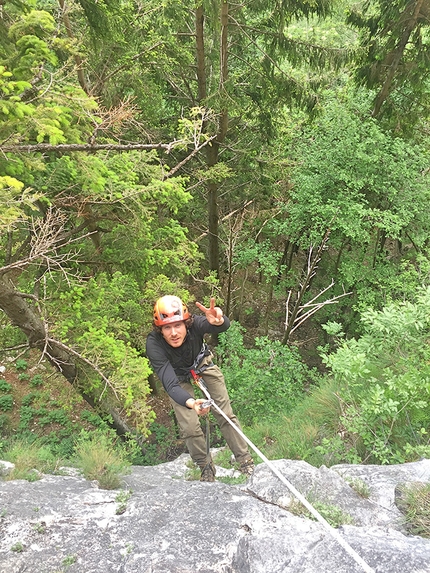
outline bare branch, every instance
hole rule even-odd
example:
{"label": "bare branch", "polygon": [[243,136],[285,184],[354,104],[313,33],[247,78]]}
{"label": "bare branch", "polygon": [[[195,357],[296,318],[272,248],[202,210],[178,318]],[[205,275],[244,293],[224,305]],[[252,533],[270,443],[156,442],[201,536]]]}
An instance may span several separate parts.
{"label": "bare branch", "polygon": [[344,293],[322,302],[315,302],[325,293],[335,285],[334,280],[309,301],[305,303],[302,303],[304,296],[310,285],[311,280],[316,274],[317,270],[322,254],[326,247],[330,233],[328,228],[315,254],[312,245],[309,249],[307,264],[307,269],[304,280],[299,286],[297,294],[297,298],[293,308],[290,313],[290,300],[292,296],[292,290],[289,291],[286,303],[286,308],[285,331],[282,343],[287,344],[292,333],[315,313],[326,305],[337,303],[339,299],[352,293]]}
{"label": "bare branch", "polygon": [[[0,351],[0,352],[4,352],[6,353],[24,348],[25,349],[24,352],[26,352],[30,347],[28,343],[23,343],[25,344],[21,344],[10,347],[1,348]],[[13,359],[16,360],[16,359],[17,358]]]}
{"label": "bare branch", "polygon": [[[293,332],[311,316],[325,306],[329,304],[336,304],[340,298],[352,294],[350,291],[349,293],[345,293],[336,296],[332,298],[312,306],[313,308],[304,313],[297,317],[291,332]],[[303,305],[300,309],[301,312],[304,309],[306,305]]]}
{"label": "bare branch", "polygon": [[163,178],[163,180],[164,180],[172,176],[185,164],[193,157],[203,148],[218,136],[215,135],[211,137],[206,141],[196,147],[195,148],[186,158],[179,163],[166,174]]}
{"label": "bare branch", "polygon": [[92,153],[103,150],[114,151],[150,150],[157,149],[163,149],[169,152],[176,146],[185,144],[187,142],[178,140],[168,144],[156,143],[158,144],[141,144],[137,143],[125,144],[98,144],[94,143],[82,144],[49,144],[45,143],[25,145],[10,145],[8,146],[0,145],[0,150],[4,153],[15,153],[19,152],[23,153],[44,152],[56,152],[60,153],[75,152],[79,151]]}
{"label": "bare branch", "polygon": [[[254,199],[247,201],[243,206],[236,209],[224,216],[220,221],[224,222],[230,218],[235,214],[238,212],[243,210],[248,206],[254,202]],[[198,241],[208,235],[209,231],[207,230],[204,232],[195,239],[195,241]]]}
{"label": "bare branch", "polygon": [[[28,257],[9,264],[0,268],[0,275],[10,272],[11,270],[24,268],[34,263],[43,261],[50,273],[55,268],[61,271],[67,277],[68,273],[64,268],[66,264],[76,260],[78,252],[71,252],[63,254],[57,254],[56,249],[60,247],[68,246],[89,236],[95,233],[95,231],[86,233],[77,237],[64,239],[65,235],[65,226],[66,216],[50,207],[44,219],[32,220],[30,247],[30,253]],[[55,251],[53,255],[48,255],[51,251]],[[26,295],[28,298],[32,295]]]}

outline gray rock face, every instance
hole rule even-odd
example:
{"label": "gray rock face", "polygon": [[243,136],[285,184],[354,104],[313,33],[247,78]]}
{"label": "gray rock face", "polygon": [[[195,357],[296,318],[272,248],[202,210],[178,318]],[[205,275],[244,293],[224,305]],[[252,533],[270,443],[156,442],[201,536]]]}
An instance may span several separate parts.
{"label": "gray rock face", "polygon": [[[124,490],[109,491],[98,489],[97,484],[75,475],[48,476],[31,483],[21,480],[0,482],[0,573],[358,573],[364,570],[319,522],[294,515],[287,509],[293,496],[265,464],[257,466],[255,473],[242,487],[220,483],[187,482],[184,477],[188,458],[185,454],[173,462],[153,467],[134,467],[132,473],[124,478]],[[376,573],[430,573],[430,540],[406,535],[402,528],[401,514],[395,505],[395,488],[405,482],[430,482],[430,460],[395,466],[340,466],[317,469],[301,461],[277,460],[276,467],[309,501],[335,505],[351,516],[354,525],[345,525],[335,530]],[[348,484],[347,477],[360,479],[368,485],[371,497],[363,500]]]}

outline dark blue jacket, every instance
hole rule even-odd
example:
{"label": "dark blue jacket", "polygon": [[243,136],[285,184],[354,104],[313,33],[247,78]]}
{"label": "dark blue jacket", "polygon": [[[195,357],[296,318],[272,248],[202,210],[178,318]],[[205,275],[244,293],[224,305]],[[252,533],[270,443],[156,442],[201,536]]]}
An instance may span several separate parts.
{"label": "dark blue jacket", "polygon": [[189,380],[190,376],[190,371],[202,348],[205,334],[218,334],[226,331],[230,327],[230,322],[228,318],[224,316],[224,323],[220,326],[211,325],[207,320],[205,316],[199,316],[193,315],[194,320],[192,325],[188,330],[186,337],[182,345],[177,348],[170,346],[164,339],[160,331],[154,330],[148,334],[146,345],[146,354],[151,364],[152,368],[159,378],[165,389],[171,398],[176,402],[184,406],[186,402],[191,396],[179,385],[179,381]]}

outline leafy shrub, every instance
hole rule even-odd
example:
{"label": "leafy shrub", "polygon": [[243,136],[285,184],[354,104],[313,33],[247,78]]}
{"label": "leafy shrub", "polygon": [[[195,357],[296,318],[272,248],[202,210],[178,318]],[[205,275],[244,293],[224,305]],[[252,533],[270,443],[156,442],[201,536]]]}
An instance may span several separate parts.
{"label": "leafy shrub", "polygon": [[11,384],[2,379],[0,379],[0,391],[5,393],[10,392],[12,388]]}
{"label": "leafy shrub", "polygon": [[344,441],[353,444],[360,459],[365,462],[384,463],[401,463],[418,458],[412,454],[419,445],[426,448],[430,445],[428,431],[430,424],[430,348],[428,343],[430,331],[430,288],[419,292],[415,303],[407,302],[393,303],[378,311],[370,309],[363,313],[364,334],[358,340],[352,339],[344,342],[335,353],[323,356],[323,360],[331,370],[338,389],[338,399],[341,412],[339,419]]}
{"label": "leafy shrub", "polygon": [[0,396],[0,410],[5,411],[9,411],[13,409],[13,397],[9,395],[2,395],[4,396]]}
{"label": "leafy shrub", "polygon": [[15,363],[15,368],[18,370],[26,370],[28,365],[27,361],[24,359],[17,359]]}
{"label": "leafy shrub", "polygon": [[36,374],[30,381],[30,386],[35,387],[37,387],[43,385],[43,379],[41,375],[40,374]]}
{"label": "leafy shrub", "polygon": [[127,459],[127,454],[125,450],[118,442],[116,436],[112,433],[98,431],[91,433],[82,431],[79,439],[75,447],[75,457],[77,465],[82,471],[86,479],[98,481],[99,485],[102,489],[117,489],[121,484],[121,476],[129,472],[130,464]]}
{"label": "leafy shrub", "polygon": [[22,406],[29,406],[34,403],[34,402],[40,398],[40,393],[36,391],[32,392],[29,393],[24,396],[23,397],[21,403]]}
{"label": "leafy shrub", "polygon": [[316,379],[315,373],[308,368],[301,360],[296,350],[283,345],[278,341],[273,341],[266,337],[255,339],[255,348],[245,348],[243,337],[243,327],[233,322],[229,330],[220,336],[220,342],[217,348],[218,363],[221,367],[227,383],[229,394],[235,410],[242,423],[250,425],[254,422],[260,421],[285,414],[292,410],[302,396],[305,388]]}

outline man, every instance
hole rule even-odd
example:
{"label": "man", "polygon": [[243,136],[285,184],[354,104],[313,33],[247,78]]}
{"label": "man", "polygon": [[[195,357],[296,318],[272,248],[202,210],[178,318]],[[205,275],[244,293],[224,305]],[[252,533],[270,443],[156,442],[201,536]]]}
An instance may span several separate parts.
{"label": "man", "polygon": [[[187,307],[179,297],[167,295],[157,300],[154,307],[153,331],[147,337],[146,352],[153,369],[158,376],[168,394],[191,457],[201,470],[201,481],[215,481],[215,468],[210,455],[207,451],[206,440],[199,421],[199,416],[208,414],[210,408],[201,408],[204,399],[194,399],[194,390],[190,380],[190,370],[196,370],[203,379],[211,397],[217,405],[232,421],[235,425],[240,426],[231,406],[223,375],[218,367],[212,363],[212,354],[203,340],[205,334],[218,334],[226,331],[231,323],[219,307],[215,307],[215,299],[211,298],[209,309],[197,302],[196,305],[206,316],[191,315]],[[233,453],[242,473],[252,475],[254,464],[245,441],[218,411],[214,410],[214,415],[219,425],[222,434]]]}

